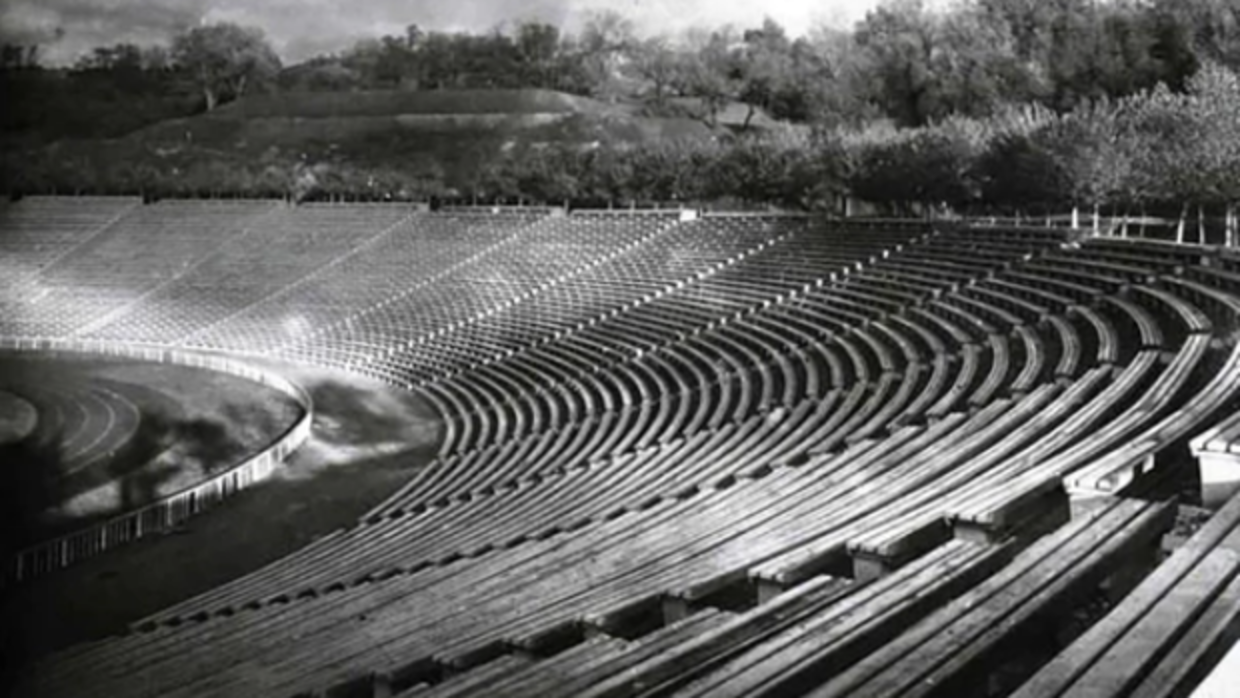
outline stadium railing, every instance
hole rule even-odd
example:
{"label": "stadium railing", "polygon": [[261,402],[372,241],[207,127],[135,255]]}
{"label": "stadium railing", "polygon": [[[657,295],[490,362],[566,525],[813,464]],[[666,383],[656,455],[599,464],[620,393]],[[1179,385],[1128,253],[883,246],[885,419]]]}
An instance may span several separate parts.
{"label": "stadium railing", "polygon": [[270,477],[275,470],[309,438],[313,420],[313,399],[303,388],[288,379],[245,363],[208,354],[179,351],[166,348],[125,345],[95,340],[71,340],[36,338],[13,339],[0,337],[0,349],[21,352],[59,352],[119,357],[208,369],[248,379],[286,394],[302,408],[302,415],[284,434],[264,450],[222,473],[144,506],[79,530],[20,550],[6,561],[0,585],[21,582],[58,569],[140,538],[173,529],[195,514],[205,511],[230,496]]}

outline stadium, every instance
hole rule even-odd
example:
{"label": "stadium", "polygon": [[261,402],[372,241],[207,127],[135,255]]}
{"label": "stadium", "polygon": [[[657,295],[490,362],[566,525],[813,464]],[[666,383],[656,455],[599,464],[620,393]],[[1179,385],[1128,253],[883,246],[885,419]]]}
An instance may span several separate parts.
{"label": "stadium", "polygon": [[631,3],[643,25],[589,2],[416,4],[369,0],[362,9],[249,0],[12,0],[0,14],[0,692],[19,697],[269,696],[274,698],[575,697],[1208,698],[1233,695],[1240,664],[1240,8],[1222,0],[856,1],[853,26],[757,17],[799,3],[736,3],[749,24],[710,26],[713,4]]}
{"label": "stadium", "polygon": [[[6,373],[10,444],[46,434],[67,444],[49,466],[80,474],[108,464],[96,451],[123,453],[158,407],[141,389],[190,405],[215,373],[253,385],[216,387],[220,402],[252,403],[220,431],[256,426],[228,466],[205,466],[77,515],[76,530],[25,546],[9,559],[5,579],[18,590],[118,554],[157,555],[170,530],[234,512],[226,498],[271,477],[333,409],[384,418],[322,386],[350,374],[362,396],[387,390],[416,396],[420,429],[394,450],[409,462],[365,511],[256,567],[127,621],[124,630],[34,660],[15,683],[23,695],[351,695],[985,695],[997,685],[1018,695],[1186,695],[1227,649],[1235,619],[1240,501],[1220,473],[1234,467],[1240,348],[1235,344],[1237,262],[1228,248],[1096,236],[1070,227],[660,210],[626,211],[227,201],[157,201],[102,197],[25,197],[3,207],[5,360],[36,364]],[[123,483],[148,467],[99,475]]]}

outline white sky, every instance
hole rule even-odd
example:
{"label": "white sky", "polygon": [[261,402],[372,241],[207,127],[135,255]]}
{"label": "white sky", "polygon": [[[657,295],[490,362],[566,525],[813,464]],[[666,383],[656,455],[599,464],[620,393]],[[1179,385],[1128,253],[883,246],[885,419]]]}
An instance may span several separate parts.
{"label": "white sky", "polygon": [[203,21],[227,20],[263,27],[287,63],[321,52],[341,49],[359,38],[402,32],[405,25],[415,23],[428,30],[485,30],[505,22],[535,19],[574,29],[589,11],[611,8],[634,19],[641,34],[672,32],[694,25],[714,27],[730,23],[741,27],[756,26],[768,15],[786,27],[790,35],[798,36],[819,22],[848,27],[879,0],[336,0],[0,0],[0,37],[7,42],[21,43],[40,42],[45,63],[65,63],[92,47],[123,42],[146,44],[160,42],[179,29]]}

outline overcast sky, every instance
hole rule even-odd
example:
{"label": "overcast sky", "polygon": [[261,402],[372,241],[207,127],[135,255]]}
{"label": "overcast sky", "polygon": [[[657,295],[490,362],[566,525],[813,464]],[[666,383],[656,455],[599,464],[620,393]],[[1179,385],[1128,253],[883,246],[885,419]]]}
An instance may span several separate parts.
{"label": "overcast sky", "polygon": [[318,53],[344,48],[358,38],[403,32],[403,27],[413,22],[428,30],[485,30],[504,22],[538,19],[573,29],[586,13],[610,7],[634,19],[641,33],[671,32],[693,24],[711,26],[731,23],[741,26],[757,25],[768,15],[784,25],[794,37],[817,21],[847,27],[878,0],[0,0],[0,35],[6,43],[41,43],[45,63],[65,63],[91,47],[122,42],[145,44],[161,42],[178,29],[204,21],[226,20],[263,27],[286,62],[297,61]]}

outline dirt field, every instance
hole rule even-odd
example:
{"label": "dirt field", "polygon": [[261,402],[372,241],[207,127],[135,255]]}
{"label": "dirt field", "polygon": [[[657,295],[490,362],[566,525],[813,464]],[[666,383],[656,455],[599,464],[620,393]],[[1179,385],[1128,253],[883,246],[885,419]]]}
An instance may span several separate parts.
{"label": "dirt field", "polygon": [[7,591],[0,606],[0,651],[12,667],[71,644],[123,631],[127,623],[255,569],[353,521],[394,491],[433,456],[441,427],[433,410],[416,396],[350,376],[322,370],[282,367],[285,374],[298,380],[310,391],[317,406],[313,437],[275,478],[239,494],[217,509],[191,519],[181,531],[132,544]]}
{"label": "dirt field", "polygon": [[301,415],[300,406],[280,392],[234,376],[201,369],[124,360],[66,358],[36,359],[0,356],[0,388],[19,396],[38,409],[37,425],[26,440],[0,447],[6,465],[0,472],[0,490],[13,494],[0,501],[6,510],[3,520],[13,544],[25,545],[80,528],[92,522],[129,511],[200,482],[239,463],[270,445],[290,428]]}

